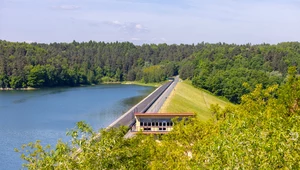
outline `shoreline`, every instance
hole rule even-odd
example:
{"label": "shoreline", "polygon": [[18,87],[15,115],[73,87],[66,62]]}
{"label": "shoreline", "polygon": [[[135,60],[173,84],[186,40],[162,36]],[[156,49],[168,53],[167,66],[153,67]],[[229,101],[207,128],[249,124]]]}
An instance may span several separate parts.
{"label": "shoreline", "polygon": [[164,83],[165,82],[157,83],[145,83],[134,81],[123,81],[125,82],[121,82],[121,84],[130,85],[134,85],[147,86],[154,87],[158,87]]}
{"label": "shoreline", "polygon": [[[80,87],[92,86],[99,85],[107,85],[112,84],[112,85],[116,84],[131,85],[147,86],[150,87],[158,87],[164,82],[160,83],[145,83],[134,81],[125,81],[121,82],[104,82],[99,84],[95,84],[85,85],[83,84],[76,87]],[[35,88],[31,87],[27,87],[25,88],[0,88],[0,91],[28,91],[41,89],[46,88],[50,88],[52,87],[47,87]],[[65,87],[67,88],[72,86],[56,86],[59,87]]]}
{"label": "shoreline", "polygon": [[15,90],[19,91],[23,91],[36,90],[40,88],[36,88],[28,87],[26,88],[0,88],[0,91],[11,91]]}

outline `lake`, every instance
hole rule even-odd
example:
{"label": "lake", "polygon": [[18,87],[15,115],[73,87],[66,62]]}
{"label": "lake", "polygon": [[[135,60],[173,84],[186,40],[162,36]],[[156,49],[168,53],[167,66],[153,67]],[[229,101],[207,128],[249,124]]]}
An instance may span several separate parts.
{"label": "lake", "polygon": [[20,148],[22,144],[40,140],[43,145],[48,144],[55,145],[58,139],[69,140],[65,135],[68,129],[73,129],[77,121],[84,121],[91,125],[94,130],[106,127],[124,113],[153,91],[156,88],[134,85],[105,85],[69,88],[53,88],[29,91],[0,91],[0,148],[1,152],[0,157],[0,169],[20,169],[22,162],[19,154],[14,152],[14,148]]}

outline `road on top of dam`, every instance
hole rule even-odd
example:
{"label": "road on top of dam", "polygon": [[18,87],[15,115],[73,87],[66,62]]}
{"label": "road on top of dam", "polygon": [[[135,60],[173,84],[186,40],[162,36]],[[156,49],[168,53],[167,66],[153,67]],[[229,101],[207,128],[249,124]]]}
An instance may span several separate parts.
{"label": "road on top of dam", "polygon": [[127,126],[131,127],[135,122],[134,113],[135,113],[158,112],[161,107],[176,85],[179,80],[179,76],[176,76],[173,81],[169,81],[156,89],[155,91],[150,94],[140,102],[136,105],[134,106],[128,111],[111,124],[107,127],[108,129],[112,127]]}
{"label": "road on top of dam", "polygon": [[147,109],[146,113],[158,113],[161,108],[176,86],[179,81],[179,76],[176,76],[174,79],[173,83],[166,89],[154,103],[152,103],[151,107],[148,109]]}
{"label": "road on top of dam", "polygon": [[[150,99],[146,98],[145,102],[146,101],[151,101],[151,102],[147,104],[150,106],[146,106],[143,111],[145,112],[139,112],[142,113],[155,113],[159,114],[158,112],[163,105],[166,100],[169,96],[177,84],[179,80],[179,76],[176,76],[172,82],[166,83],[162,89],[163,89],[163,91],[158,89],[158,91],[161,93],[152,97],[151,98],[152,94],[151,94],[148,96]],[[130,138],[134,136],[135,135],[130,129],[127,134],[123,137],[126,138]],[[136,113],[137,112],[132,112],[132,120],[133,118],[131,125],[129,126],[131,130],[131,127],[135,125],[135,120],[134,113]],[[144,102],[142,100],[141,104]],[[156,92],[152,93],[155,94],[156,94]],[[144,107],[145,105],[142,105]],[[152,101],[151,100],[152,98]]]}

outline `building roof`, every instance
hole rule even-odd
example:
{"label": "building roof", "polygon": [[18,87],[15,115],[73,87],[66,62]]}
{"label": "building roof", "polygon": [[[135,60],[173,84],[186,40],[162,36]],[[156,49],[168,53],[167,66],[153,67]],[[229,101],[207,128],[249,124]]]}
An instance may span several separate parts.
{"label": "building roof", "polygon": [[193,113],[135,113],[135,116],[138,117],[186,117],[195,116],[195,114]]}

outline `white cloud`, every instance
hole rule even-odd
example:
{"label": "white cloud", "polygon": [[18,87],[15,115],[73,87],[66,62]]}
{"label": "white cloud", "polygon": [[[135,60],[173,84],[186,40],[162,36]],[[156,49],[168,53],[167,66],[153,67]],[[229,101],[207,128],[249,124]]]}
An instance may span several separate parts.
{"label": "white cloud", "polygon": [[122,32],[131,34],[134,33],[144,33],[149,31],[146,27],[139,23],[131,22],[121,22],[116,20],[114,21],[108,21],[104,22],[105,24],[113,26],[121,30]]}
{"label": "white cloud", "polygon": [[118,21],[112,21],[112,24],[119,25],[123,25]]}
{"label": "white cloud", "polygon": [[138,29],[142,29],[143,28],[142,25],[138,24],[137,23],[135,27]]}
{"label": "white cloud", "polygon": [[160,38],[161,41],[165,42],[168,41],[164,38]]}
{"label": "white cloud", "polygon": [[138,38],[133,37],[133,38],[130,39],[133,41],[140,41],[142,39]]}
{"label": "white cloud", "polygon": [[79,6],[75,5],[62,5],[58,6],[54,6],[53,8],[63,10],[76,10],[80,8]]}
{"label": "white cloud", "polygon": [[155,38],[157,37],[153,38],[152,38],[150,42],[151,43],[157,43],[155,44],[163,43],[167,43],[167,39],[163,37],[159,38]]}
{"label": "white cloud", "polygon": [[36,41],[29,40],[24,41],[27,43],[34,43]]}

